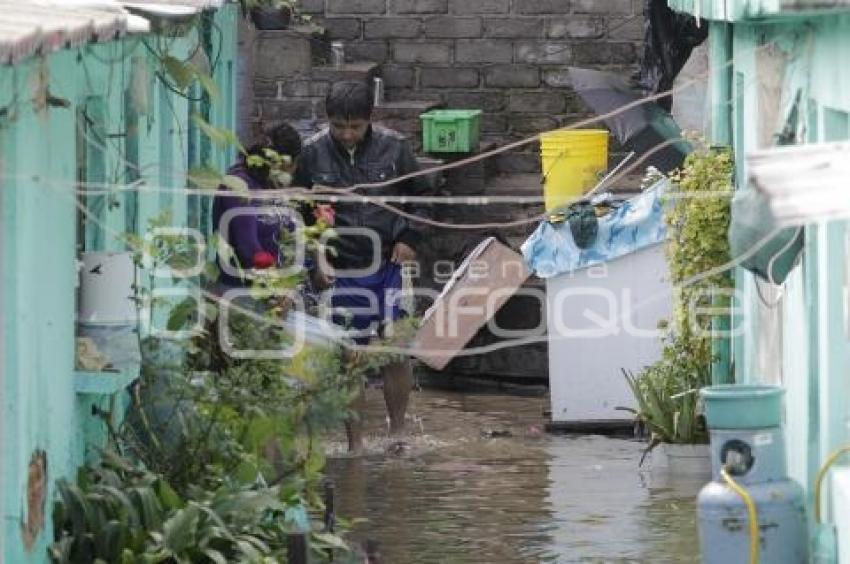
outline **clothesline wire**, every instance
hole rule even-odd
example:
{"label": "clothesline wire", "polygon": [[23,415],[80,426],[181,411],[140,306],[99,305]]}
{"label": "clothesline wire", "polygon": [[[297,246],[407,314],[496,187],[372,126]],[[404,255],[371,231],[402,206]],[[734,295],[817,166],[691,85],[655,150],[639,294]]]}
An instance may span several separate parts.
{"label": "clothesline wire", "polygon": [[[677,284],[672,285],[670,291],[657,292],[625,310],[621,317],[637,312],[653,303],[670,295],[673,291],[692,286],[718,275],[732,270],[758,252],[780,232],[782,228],[776,228],[740,255],[731,259],[723,264],[688,278]],[[547,335],[512,339],[492,344],[465,349],[454,355],[458,357],[474,356],[511,348],[544,342],[550,342],[570,338],[569,336]],[[255,320],[269,325],[285,328],[284,320],[276,320],[265,317],[249,309],[240,306],[208,291],[192,280],[187,280],[189,286],[186,290],[196,290],[203,296],[220,306],[224,306]],[[346,341],[337,344],[352,351],[412,355],[434,352],[410,347],[399,347],[380,345],[361,345]],[[122,234],[113,230],[93,214],[76,198],[63,191],[56,191],[64,197],[71,197],[79,210],[89,219],[114,236],[123,239]]]}
{"label": "clothesline wire", "polygon": [[[337,195],[325,194],[319,199],[312,192],[290,189],[264,190],[260,193],[251,193],[251,200],[271,200],[314,201],[318,199],[331,203],[347,202],[422,203],[453,205],[489,205],[509,203],[531,204],[544,202],[544,198],[540,196],[521,197],[498,195],[462,196],[387,196]],[[212,197],[219,196],[235,196],[232,190],[180,188],[150,184],[143,181],[136,181],[122,185],[100,182],[74,182],[79,186],[92,188],[80,188],[75,191],[79,196],[116,195],[127,192],[156,193],[171,191],[177,194]],[[727,191],[675,192],[667,192],[668,197],[675,199],[700,199],[727,198],[732,195]],[[0,178],[31,181],[35,177],[27,174],[0,174]],[[67,185],[67,179],[60,179],[37,176],[37,181],[46,181],[56,185]],[[511,186],[516,190],[526,190],[530,187]],[[632,195],[637,192],[625,191],[616,194]]]}
{"label": "clothesline wire", "polygon": [[[355,201],[380,207],[412,221],[438,228],[460,230],[479,230],[518,227],[540,222],[548,218],[550,213],[539,213],[526,218],[505,222],[496,222],[465,224],[452,223],[439,221],[409,212],[373,197],[360,195],[352,196],[344,189],[333,189],[327,188],[322,191],[315,193],[301,189],[290,189],[271,191],[275,194],[258,193],[256,200],[271,200],[287,197],[293,200],[297,193],[306,200],[325,201],[328,195],[332,197],[351,198]],[[639,167],[654,154],[682,140],[678,137],[661,143],[643,155],[633,163],[619,171],[625,161],[619,165],[587,194],[569,199],[564,205],[568,206],[587,199],[590,195],[604,188],[606,184],[612,184]],[[235,192],[217,190],[216,194],[221,193],[232,197]],[[137,189],[138,185],[130,185]],[[255,197],[252,191],[251,198]]]}
{"label": "clothesline wire", "polygon": [[[717,275],[731,270],[756,253],[778,233],[778,228],[751,247],[748,251],[724,264],[694,276],[675,285],[674,288],[682,288],[693,285]],[[363,187],[381,187],[406,180],[422,174],[428,174],[461,166],[532,143],[539,139],[540,134],[526,140],[510,144],[501,148],[468,159],[398,178],[391,182],[349,187],[348,192]],[[674,94],[697,82],[696,78],[680,86],[626,105],[613,112],[588,120],[582,121],[560,130],[573,129],[594,123],[617,115],[646,103]],[[459,356],[469,356],[530,343],[554,340],[552,336],[543,336],[522,340],[515,340],[462,351]],[[107,231],[113,231],[98,218],[94,216],[78,198],[58,189],[60,195],[72,198],[78,209],[92,221]],[[669,292],[661,292],[644,300],[628,311],[633,312],[667,295]],[[410,349],[391,347],[389,352],[411,353]],[[387,351],[387,347],[366,346],[365,349]],[[734,57],[719,67],[726,68],[734,63]],[[768,48],[768,45],[760,45],[753,50]],[[122,234],[112,232],[113,236],[117,236],[123,240]],[[254,313],[247,310],[243,313],[249,314]],[[219,304],[222,301],[215,296]],[[264,322],[269,322],[264,318]]]}

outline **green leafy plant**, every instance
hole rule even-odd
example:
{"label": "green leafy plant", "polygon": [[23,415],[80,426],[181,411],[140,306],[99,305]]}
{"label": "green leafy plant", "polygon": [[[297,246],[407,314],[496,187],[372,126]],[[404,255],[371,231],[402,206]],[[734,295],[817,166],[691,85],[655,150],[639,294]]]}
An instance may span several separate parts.
{"label": "green leafy plant", "polygon": [[[233,485],[276,489],[274,497],[303,515],[323,507],[318,488],[323,478],[325,460],[319,437],[333,427],[341,427],[366,373],[397,359],[396,354],[363,352],[351,355],[338,346],[307,346],[290,361],[232,358],[220,351],[217,318],[219,305],[212,300],[205,304],[211,322],[204,333],[190,341],[167,342],[155,339],[145,340],[141,381],[137,390],[134,411],[118,434],[118,448],[170,485],[182,499],[200,500]],[[275,350],[292,344],[292,338],[277,321],[283,317],[271,303],[257,309],[234,308],[228,325],[233,347],[244,350]],[[198,259],[196,250],[180,236],[165,236],[152,241],[129,237],[128,242],[136,248],[139,264],[153,269],[160,266],[182,267]],[[167,328],[175,332],[195,323],[197,304],[192,299],[171,308]],[[289,288],[303,281],[304,273],[282,278],[272,273],[256,278],[259,289]],[[318,253],[330,224],[320,221],[305,234],[309,248]],[[404,321],[387,336],[386,343],[398,346],[412,334],[415,321]],[[338,552],[344,544],[341,538],[314,530],[316,545]],[[139,304],[150,304],[154,278],[138,287]],[[151,228],[167,223],[167,216],[152,221]],[[286,239],[281,242],[284,255],[292,254]],[[147,543],[159,550],[173,550],[166,545]],[[187,543],[193,547],[198,537],[192,537]],[[183,518],[194,520],[193,512]]]}
{"label": "green leafy plant", "polygon": [[694,351],[683,340],[672,338],[665,347],[661,359],[636,376],[628,371],[622,371],[637,402],[637,409],[632,411],[649,434],[649,443],[646,454],[661,443],[676,444],[704,444],[708,442],[708,431],[700,409],[698,391],[710,380],[710,352]]}
{"label": "green leafy plant", "polygon": [[[186,271],[202,259],[198,246],[182,235],[167,233],[149,240],[130,234],[125,238],[144,277],[135,284],[135,297],[141,311],[139,332],[143,354],[141,378],[133,392],[133,410],[119,430],[110,428],[111,448],[122,457],[108,455],[105,464],[82,472],[77,484],[62,483],[55,542],[50,555],[57,562],[280,562],[286,534],[294,530],[310,532],[318,557],[339,556],[348,549],[341,537],[325,531],[308,517],[324,507],[319,491],[325,460],[320,438],[330,429],[341,426],[366,374],[400,358],[396,352],[359,351],[352,354],[339,345],[307,346],[290,361],[230,357],[222,351],[218,320],[221,304],[209,298],[201,305],[208,323],[200,335],[188,341],[144,337],[143,319],[149,328],[164,315],[169,331],[179,331],[196,324],[199,305],[192,299],[176,304],[157,298],[155,270],[166,267]],[[275,303],[257,297],[256,306],[237,308],[230,314],[228,328],[233,347],[244,350],[274,350],[291,345],[292,337],[281,325],[284,314]],[[317,213],[315,225],[303,228],[308,250],[316,256],[333,252],[324,245],[334,216]],[[257,290],[296,289],[306,281],[304,271],[284,278],[270,271],[254,277]],[[233,133],[194,117],[199,130],[217,144],[243,150]],[[404,346],[416,328],[415,319],[399,322],[379,345]],[[213,187],[225,182],[216,172],[208,169],[193,173],[192,183]],[[163,60],[174,83],[195,80],[178,65]],[[286,233],[280,242],[283,257],[293,257],[294,236]],[[171,226],[170,214],[164,213],[150,222],[150,228]],[[212,282],[219,273],[211,262],[204,269],[204,277]],[[261,156],[270,165],[282,158],[275,153]],[[216,240],[213,245],[226,257],[226,244]],[[186,283],[176,277],[172,284]]]}
{"label": "green leafy plant", "polygon": [[637,375],[623,371],[637,403],[636,418],[649,430],[650,442],[647,452],[661,443],[686,444],[706,443],[708,439],[704,418],[700,410],[698,390],[710,383],[712,356],[710,331],[712,318],[698,316],[693,313],[711,305],[716,290],[731,287],[732,279],[726,272],[700,277],[728,261],[730,256],[727,234],[730,221],[730,200],[728,196],[732,189],[733,160],[729,151],[702,149],[688,156],[682,168],[669,176],[676,188],[669,196],[665,217],[669,235],[667,250],[667,259],[674,289],[672,322],[667,327],[668,331],[661,359]]}
{"label": "green leafy plant", "polygon": [[293,508],[280,499],[279,491],[274,488],[255,489],[238,485],[229,485],[214,492],[196,491],[197,498],[186,498],[175,491],[163,477],[136,466],[128,460],[106,453],[99,465],[82,468],[76,484],[62,480],[58,482],[59,497],[54,508],[55,541],[48,550],[51,561],[62,564],[82,564],[109,562],[133,564],[158,562],[171,563],[277,562],[284,560],[288,533],[301,527],[305,517],[293,517]]}
{"label": "green leafy plant", "polygon": [[171,55],[163,54],[160,58],[160,63],[163,69],[177,90],[184,93],[197,81],[205,92],[213,102],[219,100],[221,96],[219,88],[212,77],[206,72],[200,69],[192,63],[187,61],[182,61]]}
{"label": "green leafy plant", "polygon": [[[691,313],[695,306],[705,306],[710,303],[712,290],[732,287],[732,278],[728,272],[717,273],[684,286],[685,282],[729,261],[730,253],[727,235],[731,219],[730,196],[733,189],[732,179],[734,163],[730,151],[723,149],[702,149],[688,156],[682,168],[670,175],[676,190],[671,194],[672,200],[664,217],[670,234],[667,250],[667,256],[672,282],[676,287],[674,319],[674,331],[688,338],[694,333],[694,319]],[[709,319],[697,320],[701,329],[708,329]],[[699,338],[707,341],[706,331],[700,331]]]}

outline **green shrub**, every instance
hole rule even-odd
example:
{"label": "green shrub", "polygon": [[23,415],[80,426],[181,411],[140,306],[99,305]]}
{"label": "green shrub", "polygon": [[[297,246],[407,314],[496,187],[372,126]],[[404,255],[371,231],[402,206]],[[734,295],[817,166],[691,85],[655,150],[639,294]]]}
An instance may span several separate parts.
{"label": "green shrub", "polygon": [[661,359],[637,375],[623,371],[637,402],[636,417],[644,424],[650,435],[650,450],[659,443],[693,444],[708,442],[707,428],[700,409],[698,390],[711,383],[712,356],[710,330],[712,319],[706,316],[701,317],[691,314],[701,308],[709,308],[716,290],[729,288],[733,283],[729,272],[712,273],[713,269],[727,263],[730,258],[727,236],[730,220],[733,162],[729,151],[703,149],[688,156],[682,169],[670,175],[676,190],[669,194],[665,218],[668,229],[667,259],[674,288],[672,323],[668,324],[668,333]]}

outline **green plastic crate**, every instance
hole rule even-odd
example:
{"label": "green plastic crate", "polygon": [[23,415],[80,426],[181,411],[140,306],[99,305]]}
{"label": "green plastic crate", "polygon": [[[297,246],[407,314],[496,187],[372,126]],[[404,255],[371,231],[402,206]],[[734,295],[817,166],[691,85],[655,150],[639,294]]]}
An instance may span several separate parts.
{"label": "green plastic crate", "polygon": [[423,148],[426,153],[466,153],[475,151],[478,147],[480,135],[481,110],[433,110],[420,116],[423,126]]}

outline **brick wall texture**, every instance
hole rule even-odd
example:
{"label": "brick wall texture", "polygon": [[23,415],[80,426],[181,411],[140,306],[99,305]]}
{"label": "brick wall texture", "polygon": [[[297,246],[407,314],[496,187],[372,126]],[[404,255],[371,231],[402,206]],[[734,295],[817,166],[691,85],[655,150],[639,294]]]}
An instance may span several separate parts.
{"label": "brick wall texture", "polygon": [[344,41],[349,59],[381,62],[388,100],[438,100],[451,107],[483,108],[485,137],[504,139],[523,136],[543,129],[561,126],[585,114],[585,109],[570,90],[566,67],[573,65],[609,70],[629,75],[636,69],[643,35],[642,0],[301,0],[301,9],[326,28],[328,39]]}

